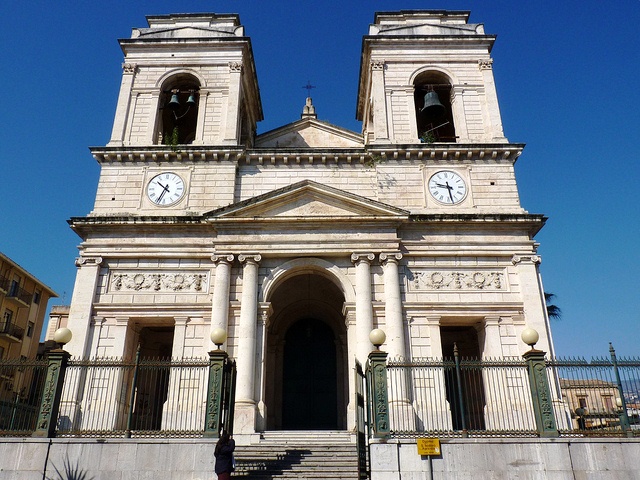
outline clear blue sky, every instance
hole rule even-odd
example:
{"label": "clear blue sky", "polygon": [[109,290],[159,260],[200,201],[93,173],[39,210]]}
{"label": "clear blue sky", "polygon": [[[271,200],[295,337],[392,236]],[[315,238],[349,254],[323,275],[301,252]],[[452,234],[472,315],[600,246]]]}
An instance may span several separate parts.
{"label": "clear blue sky", "polygon": [[640,124],[640,0],[563,2],[559,1],[346,1],[178,1],[0,1],[0,70],[2,81],[0,109],[0,174],[4,204],[0,212],[0,249],[62,296],[51,303],[68,303],[73,289],[78,238],[67,226],[68,217],[85,215],[92,209],[99,169],[86,147],[105,145],[110,135],[121,76],[122,54],[116,39],[130,37],[130,28],[146,26],[145,15],[190,12],[239,13],[253,46],[265,117],[258,127],[263,132],[298,119],[304,102],[307,79],[317,86],[312,93],[319,118],[360,132],[355,115],[361,41],[376,11],[411,9],[471,10],[471,22],[485,24],[486,32],[499,35],[493,51],[495,74],[505,133],[510,141],[528,144],[516,167],[522,204],[531,213],[544,213],[550,219],[537,238],[543,260],[541,268],[545,290],[555,293],[564,318],[552,324],[558,356],[606,356],[610,340],[622,356],[640,355],[640,255],[638,246],[640,235],[640,154],[638,148]]}

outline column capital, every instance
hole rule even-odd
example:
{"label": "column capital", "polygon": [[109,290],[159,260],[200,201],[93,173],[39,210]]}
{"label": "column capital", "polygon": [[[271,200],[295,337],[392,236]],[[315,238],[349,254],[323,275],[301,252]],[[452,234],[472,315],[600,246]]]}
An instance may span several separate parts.
{"label": "column capital", "polygon": [[351,261],[356,265],[361,262],[365,262],[369,264],[375,259],[375,255],[372,253],[352,253],[351,257]]}
{"label": "column capital", "polygon": [[538,255],[528,255],[522,256],[515,254],[514,254],[511,260],[511,261],[513,265],[517,265],[521,263],[530,263],[536,265],[540,264],[541,262],[541,257]]}
{"label": "column capital", "polygon": [[487,326],[498,326],[501,322],[501,317],[496,315],[497,316],[485,316],[484,319],[484,325]]}
{"label": "column capital", "polygon": [[94,256],[96,257],[80,257],[76,258],[75,263],[76,267],[85,266],[89,266],[91,265],[96,266],[100,266],[103,262],[103,258],[99,256]]}
{"label": "column capital", "polygon": [[190,317],[188,316],[175,316],[174,319],[175,325],[178,326],[183,326],[190,322]]}
{"label": "column capital", "polygon": [[233,254],[213,254],[211,257],[212,262],[216,264],[219,263],[227,263],[229,264],[233,262],[235,258]]}
{"label": "column capital", "polygon": [[395,263],[397,264],[403,257],[402,253],[398,252],[382,252],[384,253],[380,253],[379,257],[380,261],[383,265],[387,263],[388,262]]}
{"label": "column capital", "polygon": [[242,263],[249,263],[258,264],[261,260],[262,258],[260,254],[254,253],[250,253],[248,254],[242,254],[238,255],[238,260]]}
{"label": "column capital", "polygon": [[243,64],[240,62],[229,62],[228,64],[230,73],[231,72],[242,73],[243,71]]}
{"label": "column capital", "polygon": [[124,74],[132,74],[136,73],[138,69],[138,65],[135,63],[126,63],[126,62],[122,64],[122,69]]}
{"label": "column capital", "polygon": [[345,325],[349,326],[355,324],[356,316],[356,308],[355,304],[351,303],[347,303],[345,302],[342,309],[342,313],[345,318]]}
{"label": "column capital", "polygon": [[371,69],[374,70],[384,70],[385,66],[385,61],[383,60],[371,60],[370,63]]}

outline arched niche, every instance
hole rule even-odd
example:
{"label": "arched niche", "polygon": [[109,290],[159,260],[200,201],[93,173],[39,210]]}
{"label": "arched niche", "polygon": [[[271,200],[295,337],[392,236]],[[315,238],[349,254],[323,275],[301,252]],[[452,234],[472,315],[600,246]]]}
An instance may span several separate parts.
{"label": "arched niche", "polygon": [[432,70],[428,70],[418,74],[413,81],[414,91],[414,103],[418,136],[421,142],[425,143],[442,142],[456,142],[456,133],[452,108],[452,86],[450,78],[442,72]]}
{"label": "arched niche", "polygon": [[162,83],[159,104],[158,124],[156,129],[157,135],[156,143],[173,146],[193,143],[196,137],[199,105],[199,98],[200,82],[195,76],[188,73],[176,73],[168,78]]}

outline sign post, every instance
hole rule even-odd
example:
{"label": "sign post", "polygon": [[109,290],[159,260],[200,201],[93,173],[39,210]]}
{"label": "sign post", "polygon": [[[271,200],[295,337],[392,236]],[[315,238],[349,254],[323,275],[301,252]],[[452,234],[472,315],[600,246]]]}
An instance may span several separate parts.
{"label": "sign post", "polygon": [[417,444],[418,454],[422,456],[427,456],[429,461],[429,465],[430,479],[433,480],[433,471],[432,456],[437,456],[441,455],[440,439],[436,438],[417,438]]}

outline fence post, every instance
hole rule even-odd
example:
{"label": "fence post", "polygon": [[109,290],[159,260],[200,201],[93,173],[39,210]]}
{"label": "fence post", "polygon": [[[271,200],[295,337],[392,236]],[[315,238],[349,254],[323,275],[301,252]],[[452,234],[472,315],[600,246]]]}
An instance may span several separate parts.
{"label": "fence post", "polygon": [[620,425],[623,432],[629,437],[633,437],[633,432],[631,431],[630,422],[628,416],[627,407],[618,367],[617,359],[615,351],[611,342],[609,349],[615,375],[620,401]]}
{"label": "fence post", "polygon": [[61,400],[65,374],[70,354],[61,348],[50,351],[47,355],[48,364],[36,427],[32,437],[54,438]]}
{"label": "fence post", "polygon": [[133,417],[133,413],[135,405],[137,382],[138,375],[140,362],[141,350],[141,344],[138,344],[136,353],[134,369],[131,388],[130,392],[128,413],[127,418],[127,422],[124,437],[127,438],[131,438],[131,434]]}
{"label": "fence post", "polygon": [[387,370],[386,365],[387,353],[377,349],[369,353],[369,372],[371,376],[371,383],[373,423],[374,436],[380,438],[388,436],[390,432],[388,393]]}
{"label": "fence post", "polygon": [[533,348],[529,351],[522,355],[527,364],[534,412],[537,429],[539,436],[544,437],[558,437],[559,433],[557,428],[549,386],[545,361],[545,352]]}
{"label": "fence post", "polygon": [[206,420],[204,433],[204,437],[217,438],[220,434],[220,429],[222,425],[223,389],[224,385],[225,367],[228,357],[226,351],[218,349],[209,352],[210,361],[209,368],[209,375],[207,397]]}
{"label": "fence post", "polygon": [[458,401],[461,417],[462,437],[468,437],[468,432],[466,422],[466,415],[464,398],[464,394],[462,384],[462,379],[460,365],[459,352],[457,347],[457,343],[454,343],[454,351],[455,369],[457,389],[458,397]]}

